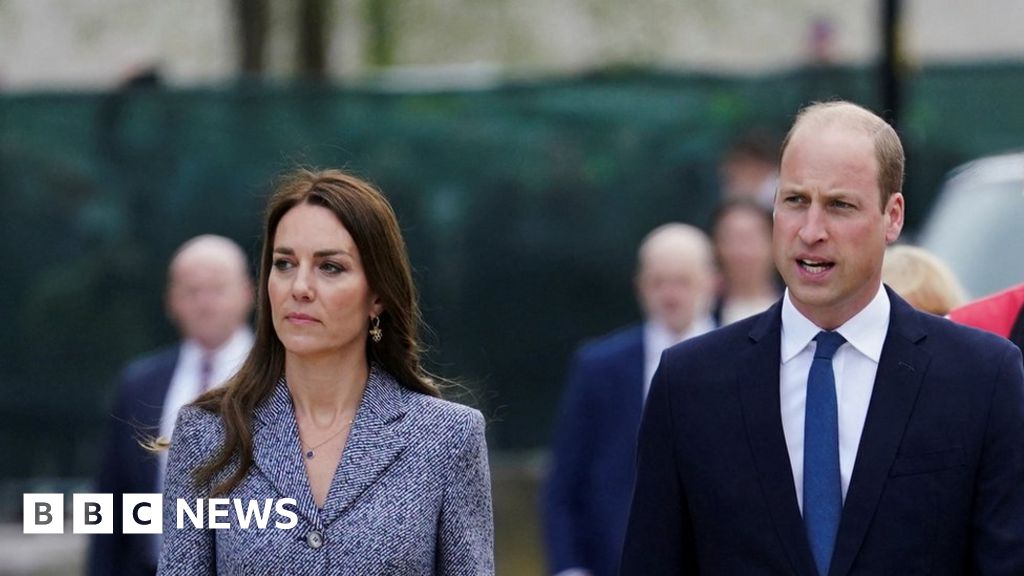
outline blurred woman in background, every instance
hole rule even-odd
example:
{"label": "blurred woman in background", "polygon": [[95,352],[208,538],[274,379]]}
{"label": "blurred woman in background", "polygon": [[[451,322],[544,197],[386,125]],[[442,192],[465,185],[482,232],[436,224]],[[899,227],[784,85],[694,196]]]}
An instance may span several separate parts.
{"label": "blurred woman in background", "polygon": [[887,248],[882,269],[882,280],[906,301],[919,310],[942,316],[946,315],[954,308],[965,302],[964,291],[956,277],[946,264],[925,249],[906,245],[898,245]]}
{"label": "blurred woman in background", "polygon": [[719,274],[718,296],[714,309],[714,317],[718,326],[723,326],[761,312],[771,306],[782,295],[771,251],[772,233],[772,219],[770,211],[751,200],[734,200],[725,203],[718,209],[712,219],[711,232]]}

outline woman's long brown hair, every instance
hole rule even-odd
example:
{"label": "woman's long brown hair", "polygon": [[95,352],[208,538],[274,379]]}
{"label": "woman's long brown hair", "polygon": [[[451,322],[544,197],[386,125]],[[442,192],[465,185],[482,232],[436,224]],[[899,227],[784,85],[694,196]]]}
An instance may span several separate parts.
{"label": "woman's long brown hair", "polygon": [[213,458],[194,472],[195,481],[201,485],[210,482],[237,457],[238,464],[231,475],[212,489],[211,496],[227,494],[243,480],[253,464],[252,418],[255,408],[267,398],[284,372],[285,350],[274,330],[267,287],[268,278],[273,259],[273,246],[278,222],[292,208],[301,204],[321,206],[334,213],[353,239],[360,255],[368,284],[384,305],[379,322],[385,336],[379,343],[366,343],[367,360],[378,364],[407,388],[436,397],[440,395],[434,380],[421,366],[418,333],[421,319],[407,251],[393,209],[381,193],[371,185],[339,170],[311,171],[303,169],[292,173],[282,180],[268,201],[260,262],[254,346],[238,373],[224,386],[204,394],[194,404],[200,408],[220,415],[224,428],[224,442]]}

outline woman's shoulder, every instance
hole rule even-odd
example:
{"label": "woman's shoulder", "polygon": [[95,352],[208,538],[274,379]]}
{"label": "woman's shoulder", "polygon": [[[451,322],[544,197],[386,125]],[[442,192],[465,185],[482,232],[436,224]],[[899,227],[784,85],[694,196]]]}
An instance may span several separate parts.
{"label": "woman's shoulder", "polygon": [[485,423],[484,418],[480,411],[474,408],[455,402],[408,390],[406,404],[406,417],[410,420],[409,424],[414,428],[428,430],[435,436],[446,436],[459,443],[465,442],[468,437],[477,434],[483,434]]}
{"label": "woman's shoulder", "polygon": [[223,425],[220,415],[194,405],[186,405],[179,411],[174,428],[172,444],[183,443],[207,445],[211,442],[218,440],[223,436]]}

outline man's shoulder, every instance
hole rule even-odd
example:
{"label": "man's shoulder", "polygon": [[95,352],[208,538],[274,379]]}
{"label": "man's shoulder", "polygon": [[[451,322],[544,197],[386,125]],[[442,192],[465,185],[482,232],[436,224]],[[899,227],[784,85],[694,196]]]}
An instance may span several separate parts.
{"label": "man's shoulder", "polygon": [[[1002,355],[1015,346],[1004,337],[990,331],[922,312],[917,312],[927,335],[928,345],[933,352],[933,357],[960,363],[976,360],[989,361],[993,355]],[[949,351],[949,356],[943,353]]]}
{"label": "man's shoulder", "polygon": [[122,372],[122,379],[128,381],[143,380],[173,369],[177,362],[180,349],[180,345],[173,345],[158,349],[135,358],[126,365]]}
{"label": "man's shoulder", "polygon": [[581,345],[576,353],[578,361],[585,362],[604,361],[618,358],[632,354],[643,354],[643,326],[636,324],[620,328],[596,339],[589,340]]}
{"label": "man's shoulder", "polygon": [[745,343],[749,342],[753,334],[764,329],[770,329],[772,315],[777,313],[773,307],[766,311],[684,341],[668,349],[665,356],[676,357],[700,357],[708,355],[716,356],[720,354],[738,352]]}

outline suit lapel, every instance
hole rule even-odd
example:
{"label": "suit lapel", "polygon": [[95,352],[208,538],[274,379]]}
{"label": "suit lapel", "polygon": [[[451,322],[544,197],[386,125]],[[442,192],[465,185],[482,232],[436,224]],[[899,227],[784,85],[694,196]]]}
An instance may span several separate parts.
{"label": "suit lapel", "polygon": [[404,413],[404,392],[400,384],[388,374],[373,366],[351,433],[347,441],[339,467],[334,476],[321,516],[324,526],[329,525],[354,504],[357,499],[385,473],[407,446],[407,439],[400,427]]}
{"label": "suit lapel", "polygon": [[845,503],[830,572],[834,576],[848,574],[863,541],[873,516],[916,400],[922,379],[930,359],[928,354],[915,345],[927,335],[917,321],[917,312],[889,289],[888,293],[891,304],[890,324],[880,359],[872,394]]}
{"label": "suit lapel", "polygon": [[777,304],[763,314],[750,333],[750,346],[743,354],[738,384],[746,429],[763,493],[784,550],[796,574],[813,575],[815,571],[798,505],[789,456],[781,420],[780,396],[781,304]]}
{"label": "suit lapel", "polygon": [[259,424],[253,435],[253,452],[254,464],[273,485],[282,498],[294,498],[297,503],[297,512],[313,525],[319,527],[317,509],[310,490],[300,448],[299,436],[290,394],[282,377],[277,384],[270,397],[256,409],[255,416]]}
{"label": "suit lapel", "polygon": [[[644,340],[644,331],[641,327],[637,329],[634,343],[628,348],[621,366],[624,373],[624,381],[627,385],[622,387],[624,412],[622,416],[631,424],[630,430],[638,433],[642,416],[643,407],[645,400],[645,378],[646,350],[647,344]],[[632,448],[635,441],[630,443]]]}
{"label": "suit lapel", "polygon": [[[165,402],[177,364],[181,346],[177,346],[161,355],[159,367],[151,381],[143,382],[144,386],[139,387],[139,398],[132,404],[129,424],[133,430],[133,438],[141,436],[159,437]],[[144,450],[133,440],[133,448],[138,456],[132,460],[137,481],[143,492],[157,492],[162,490],[162,482],[158,481],[161,471],[160,458]]]}

